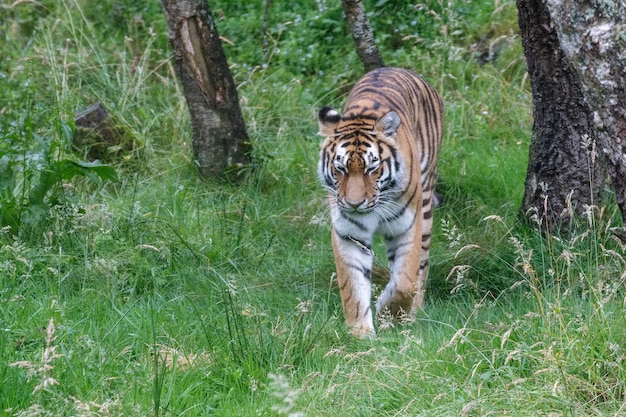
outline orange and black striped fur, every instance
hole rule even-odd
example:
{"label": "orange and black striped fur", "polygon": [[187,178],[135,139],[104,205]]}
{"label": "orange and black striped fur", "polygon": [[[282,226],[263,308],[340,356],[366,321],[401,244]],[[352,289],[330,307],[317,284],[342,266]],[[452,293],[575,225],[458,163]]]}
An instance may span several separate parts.
{"label": "orange and black striped fur", "polygon": [[374,335],[373,315],[371,310],[372,242],[375,234],[381,234],[386,244],[390,275],[390,280],[376,303],[377,314],[388,312],[397,317],[423,307],[432,226],[435,174],[443,127],[443,103],[437,92],[421,78],[409,70],[381,68],[368,73],[355,85],[348,98],[343,114],[324,106],[319,112],[320,134],[324,136],[318,167],[318,175],[323,185],[328,189],[332,224],[332,241],[345,320],[353,333],[359,336]]}

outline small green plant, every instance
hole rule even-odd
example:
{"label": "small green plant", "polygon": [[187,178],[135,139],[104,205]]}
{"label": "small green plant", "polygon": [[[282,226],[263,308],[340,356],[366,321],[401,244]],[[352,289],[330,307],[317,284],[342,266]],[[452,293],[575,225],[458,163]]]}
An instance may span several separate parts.
{"label": "small green plant", "polygon": [[94,183],[106,180],[117,181],[117,174],[115,169],[98,161],[89,162],[78,160],[71,152],[72,127],[61,119],[55,122],[57,126],[56,132],[39,133],[38,124],[27,112],[17,123],[12,123],[4,118],[0,118],[0,227],[8,226],[13,234],[30,235],[47,216],[51,207],[65,203],[70,194],[71,181],[78,177],[84,177]]}

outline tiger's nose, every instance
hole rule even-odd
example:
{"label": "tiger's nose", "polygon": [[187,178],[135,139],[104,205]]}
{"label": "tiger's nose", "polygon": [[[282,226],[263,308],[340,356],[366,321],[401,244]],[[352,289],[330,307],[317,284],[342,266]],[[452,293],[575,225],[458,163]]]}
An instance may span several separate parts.
{"label": "tiger's nose", "polygon": [[347,205],[354,209],[356,209],[361,208],[365,206],[367,202],[367,199],[364,199],[360,201],[353,201],[346,199],[345,202]]}

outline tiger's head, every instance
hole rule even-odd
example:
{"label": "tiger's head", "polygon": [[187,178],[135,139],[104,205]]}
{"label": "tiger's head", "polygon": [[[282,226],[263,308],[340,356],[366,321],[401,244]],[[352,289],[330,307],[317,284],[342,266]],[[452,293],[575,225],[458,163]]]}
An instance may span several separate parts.
{"label": "tiger's head", "polygon": [[343,212],[353,214],[364,214],[375,210],[381,199],[381,193],[393,187],[399,166],[395,150],[396,146],[397,131],[400,124],[400,118],[396,112],[390,111],[379,117],[366,114],[357,114],[347,113],[343,116],[326,105],[319,112],[319,133],[326,138],[322,145],[318,167],[318,175],[323,185],[330,190],[336,199],[337,207]]}

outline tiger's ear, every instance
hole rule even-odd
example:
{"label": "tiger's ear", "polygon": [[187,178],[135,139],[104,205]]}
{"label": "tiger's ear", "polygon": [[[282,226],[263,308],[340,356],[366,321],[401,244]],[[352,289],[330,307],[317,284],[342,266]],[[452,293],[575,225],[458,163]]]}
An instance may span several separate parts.
{"label": "tiger's ear", "polygon": [[395,139],[397,134],[397,130],[401,122],[399,115],[394,111],[390,111],[379,119],[376,123],[375,127],[377,132],[385,137]]}
{"label": "tiger's ear", "polygon": [[328,137],[332,136],[336,133],[334,130],[338,123],[341,119],[341,115],[336,111],[328,106],[325,106],[320,109],[318,116],[319,128],[319,134],[323,136]]}

